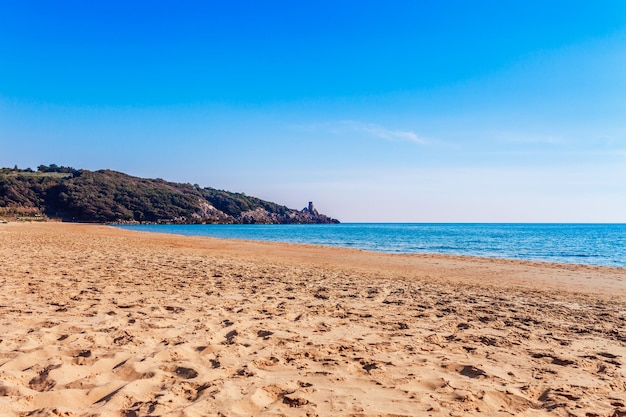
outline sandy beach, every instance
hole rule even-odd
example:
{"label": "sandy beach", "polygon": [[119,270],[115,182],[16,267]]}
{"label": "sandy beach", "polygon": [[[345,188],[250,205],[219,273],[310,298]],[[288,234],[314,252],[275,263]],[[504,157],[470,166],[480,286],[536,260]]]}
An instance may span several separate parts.
{"label": "sandy beach", "polygon": [[434,416],[626,416],[626,269],[428,255],[394,255],[316,246],[222,240],[133,232],[105,226],[55,223],[0,223],[0,415],[5,416]]}

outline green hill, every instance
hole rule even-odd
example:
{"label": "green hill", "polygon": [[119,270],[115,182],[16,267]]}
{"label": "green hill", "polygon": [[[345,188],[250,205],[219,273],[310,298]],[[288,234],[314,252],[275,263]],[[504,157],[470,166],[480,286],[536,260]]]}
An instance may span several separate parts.
{"label": "green hill", "polygon": [[302,210],[296,210],[241,193],[234,193],[196,185],[168,182],[161,179],[145,179],[110,170],[91,171],[53,165],[39,165],[38,170],[11,168],[0,168],[0,217],[47,219],[60,219],[66,221],[108,223],[133,223],[138,222],[161,223],[260,223],[264,224],[281,223],[338,223],[338,221],[317,212],[311,204]]}

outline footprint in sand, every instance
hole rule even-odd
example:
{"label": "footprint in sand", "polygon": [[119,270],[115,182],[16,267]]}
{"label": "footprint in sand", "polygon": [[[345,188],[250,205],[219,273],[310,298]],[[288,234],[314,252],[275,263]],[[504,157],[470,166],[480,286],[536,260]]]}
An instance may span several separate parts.
{"label": "footprint in sand", "polygon": [[176,367],[174,371],[175,374],[186,379],[192,379],[197,377],[198,376],[198,372],[191,368],[183,367]]}
{"label": "footprint in sand", "polygon": [[39,372],[39,375],[33,378],[29,381],[29,385],[31,389],[41,392],[49,391],[56,385],[56,381],[48,378],[50,371],[58,368],[62,365],[49,365]]}

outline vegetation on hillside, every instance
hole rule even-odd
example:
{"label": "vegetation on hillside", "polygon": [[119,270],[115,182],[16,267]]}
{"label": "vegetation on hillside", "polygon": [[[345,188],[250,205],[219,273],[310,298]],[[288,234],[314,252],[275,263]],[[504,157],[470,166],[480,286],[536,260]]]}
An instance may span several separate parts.
{"label": "vegetation on hillside", "polygon": [[69,221],[106,223],[111,222],[192,223],[336,223],[336,220],[306,209],[299,211],[243,194],[201,187],[197,185],[174,183],[159,179],[145,179],[110,170],[89,171],[51,164],[50,166],[40,165],[37,170],[13,168],[0,168],[0,217],[39,216]]}

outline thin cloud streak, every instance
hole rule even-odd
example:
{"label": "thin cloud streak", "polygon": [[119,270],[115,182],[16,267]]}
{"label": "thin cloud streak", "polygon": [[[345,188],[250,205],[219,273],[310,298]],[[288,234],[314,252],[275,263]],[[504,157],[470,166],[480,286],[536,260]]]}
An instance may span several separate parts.
{"label": "thin cloud streak", "polygon": [[341,121],[331,122],[308,125],[307,128],[313,130],[326,130],[334,134],[359,133],[365,133],[370,136],[381,139],[393,142],[409,142],[421,145],[427,145],[431,143],[414,132],[407,130],[400,130],[390,129],[378,124],[372,123],[366,123],[350,120],[343,120]]}
{"label": "thin cloud streak", "polygon": [[424,145],[428,143],[427,141],[420,137],[415,133],[411,131],[392,130],[376,124],[366,124],[350,121],[346,121],[345,123],[354,130],[357,131],[365,132],[375,137],[391,141],[406,141]]}

